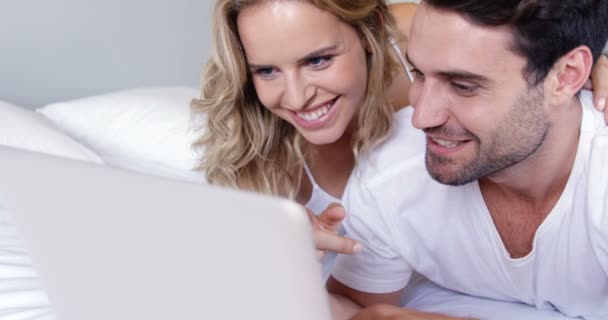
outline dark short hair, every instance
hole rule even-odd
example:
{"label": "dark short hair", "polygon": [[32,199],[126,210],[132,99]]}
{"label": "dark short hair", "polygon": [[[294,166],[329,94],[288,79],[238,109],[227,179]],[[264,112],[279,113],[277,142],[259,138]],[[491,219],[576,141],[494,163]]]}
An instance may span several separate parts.
{"label": "dark short hair", "polygon": [[513,39],[512,50],[529,60],[523,74],[531,85],[535,85],[543,81],[557,60],[571,50],[581,45],[589,47],[596,62],[608,38],[608,0],[453,0],[423,0],[429,5],[437,9],[450,11],[461,15],[476,24],[486,26],[505,26],[513,29]]}

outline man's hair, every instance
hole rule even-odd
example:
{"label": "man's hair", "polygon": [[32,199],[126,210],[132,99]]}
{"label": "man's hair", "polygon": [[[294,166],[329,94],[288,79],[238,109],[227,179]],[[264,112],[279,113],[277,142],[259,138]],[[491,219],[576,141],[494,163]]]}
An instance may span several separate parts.
{"label": "man's hair", "polygon": [[608,38],[608,0],[499,0],[495,1],[481,0],[423,0],[429,5],[437,9],[450,11],[461,15],[478,25],[498,27],[503,26],[511,28],[513,32],[512,50],[528,59],[528,63],[524,72],[526,78],[531,85],[535,85],[543,81],[552,67],[558,59],[573,49],[581,45],[588,46],[593,54],[594,62],[599,57]]}

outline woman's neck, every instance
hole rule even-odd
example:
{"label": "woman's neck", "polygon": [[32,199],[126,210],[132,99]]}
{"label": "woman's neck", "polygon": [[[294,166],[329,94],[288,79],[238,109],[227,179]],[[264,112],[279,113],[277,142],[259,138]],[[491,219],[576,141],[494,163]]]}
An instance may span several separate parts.
{"label": "woman's neck", "polygon": [[[355,163],[350,134],[345,134],[340,139],[333,143],[325,145],[315,145],[309,144],[305,146],[306,162],[316,183],[326,192],[339,199],[341,198]],[[312,191],[312,182],[308,180],[308,176],[304,173],[301,188],[298,193],[298,199],[302,202],[307,202],[311,195]]]}

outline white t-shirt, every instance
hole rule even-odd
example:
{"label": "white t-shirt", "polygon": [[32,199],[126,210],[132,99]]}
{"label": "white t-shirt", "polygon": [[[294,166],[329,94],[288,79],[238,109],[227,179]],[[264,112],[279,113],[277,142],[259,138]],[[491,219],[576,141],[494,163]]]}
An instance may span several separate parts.
{"label": "white t-shirt", "polygon": [[601,113],[594,110],[590,92],[582,92],[581,99],[584,109],[578,149],[573,169],[562,195],[536,233],[532,252],[524,258],[512,259],[504,247],[483,199],[477,182],[458,187],[439,184],[428,175],[424,162],[425,139],[422,131],[413,128],[410,123],[412,110],[405,109],[396,114],[398,125],[391,139],[366,159],[362,159],[356,172],[349,182],[343,200],[348,216],[345,226],[347,234],[363,243],[364,250],[360,254],[339,256],[332,274],[337,280],[357,290],[374,293],[385,293],[400,290],[406,286],[413,272],[418,272],[441,286],[470,295],[505,301],[521,302],[542,309],[555,309],[568,316],[581,316],[587,319],[608,319],[608,132]]}

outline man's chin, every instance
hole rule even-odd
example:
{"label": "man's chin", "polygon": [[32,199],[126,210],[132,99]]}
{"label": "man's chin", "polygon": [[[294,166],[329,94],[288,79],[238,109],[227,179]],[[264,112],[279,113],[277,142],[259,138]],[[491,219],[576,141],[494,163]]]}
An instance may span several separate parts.
{"label": "man's chin", "polygon": [[468,184],[478,179],[463,174],[464,170],[456,168],[452,168],[448,169],[443,166],[431,166],[427,161],[427,171],[432,178],[436,181],[442,184],[453,186],[459,186]]}
{"label": "man's chin", "polygon": [[434,180],[442,184],[454,186],[461,186],[477,180],[477,175],[474,175],[469,168],[470,163],[465,161],[461,162],[448,158],[436,155],[427,151],[425,162],[427,171]]}

